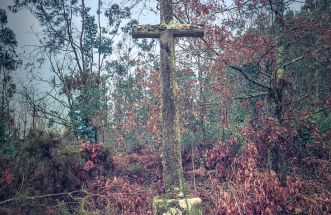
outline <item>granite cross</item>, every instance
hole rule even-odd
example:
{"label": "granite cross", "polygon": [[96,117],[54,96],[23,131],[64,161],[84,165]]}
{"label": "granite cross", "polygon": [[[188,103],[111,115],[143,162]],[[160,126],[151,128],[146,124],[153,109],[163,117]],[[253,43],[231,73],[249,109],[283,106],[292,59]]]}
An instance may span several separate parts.
{"label": "granite cross", "polygon": [[204,29],[201,25],[183,24],[173,22],[173,7],[172,0],[160,0],[160,25],[137,25],[133,26],[132,34],[133,38],[160,38],[160,53],[161,87],[162,121],[162,139],[163,145],[162,149],[163,159],[163,183],[165,194],[174,194],[179,195],[183,193],[183,176],[181,152],[178,113],[176,103],[176,93],[177,87],[175,69],[174,37],[203,37],[204,33]]}

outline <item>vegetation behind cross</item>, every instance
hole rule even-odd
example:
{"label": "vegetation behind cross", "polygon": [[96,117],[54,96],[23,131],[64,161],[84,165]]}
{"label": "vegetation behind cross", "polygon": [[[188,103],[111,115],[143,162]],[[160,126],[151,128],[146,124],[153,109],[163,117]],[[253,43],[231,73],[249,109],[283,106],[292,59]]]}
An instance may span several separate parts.
{"label": "vegetation behind cross", "polygon": [[163,183],[166,194],[178,194],[183,193],[183,175],[181,153],[180,138],[178,114],[176,106],[176,91],[177,85],[176,81],[175,66],[174,37],[203,37],[204,33],[204,29],[201,25],[181,24],[173,22],[173,15],[172,0],[160,0],[160,25],[134,25],[132,34],[133,38],[160,38],[161,82],[162,114],[162,129],[163,151]]}

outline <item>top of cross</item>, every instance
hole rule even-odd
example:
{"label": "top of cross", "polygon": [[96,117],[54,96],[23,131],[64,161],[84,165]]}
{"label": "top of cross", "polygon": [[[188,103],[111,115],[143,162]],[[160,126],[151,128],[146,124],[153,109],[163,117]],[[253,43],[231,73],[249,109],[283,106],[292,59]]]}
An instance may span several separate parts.
{"label": "top of cross", "polygon": [[166,24],[170,23],[173,19],[173,7],[172,0],[160,0],[160,23],[162,24]]}

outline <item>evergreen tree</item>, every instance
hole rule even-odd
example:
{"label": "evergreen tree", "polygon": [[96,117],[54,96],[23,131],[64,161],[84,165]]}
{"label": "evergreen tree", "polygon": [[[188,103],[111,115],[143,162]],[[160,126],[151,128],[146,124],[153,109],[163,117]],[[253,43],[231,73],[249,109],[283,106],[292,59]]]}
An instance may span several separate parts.
{"label": "evergreen tree", "polygon": [[13,124],[13,120],[11,115],[10,102],[16,90],[16,86],[13,82],[12,72],[16,69],[20,62],[16,53],[17,41],[14,33],[11,29],[7,27],[7,17],[5,9],[0,9],[0,76],[1,74],[0,81],[1,85],[0,90],[1,94],[0,99],[1,110],[0,111],[0,144],[3,144],[7,142],[8,138],[11,134],[11,127]]}

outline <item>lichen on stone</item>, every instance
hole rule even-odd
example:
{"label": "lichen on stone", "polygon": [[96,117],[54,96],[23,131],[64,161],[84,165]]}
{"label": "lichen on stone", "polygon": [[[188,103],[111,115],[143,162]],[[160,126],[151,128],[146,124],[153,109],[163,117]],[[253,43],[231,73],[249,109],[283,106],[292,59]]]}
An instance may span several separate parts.
{"label": "lichen on stone", "polygon": [[193,205],[197,205],[201,203],[201,199],[196,197],[194,198],[186,198],[178,200],[179,206],[182,208],[186,209],[190,209]]}
{"label": "lichen on stone", "polygon": [[167,28],[165,29],[172,30],[189,30],[200,29],[203,27],[199,25],[189,24],[183,24],[173,21],[172,21],[167,24],[162,24]]}
{"label": "lichen on stone", "polygon": [[170,214],[174,215],[175,214],[179,215],[190,214],[201,214],[201,212],[199,209],[198,205],[201,204],[201,199],[197,197],[187,196],[188,197],[174,198],[158,197],[154,197],[153,202],[153,208],[154,214],[160,215],[159,214],[165,215]]}

